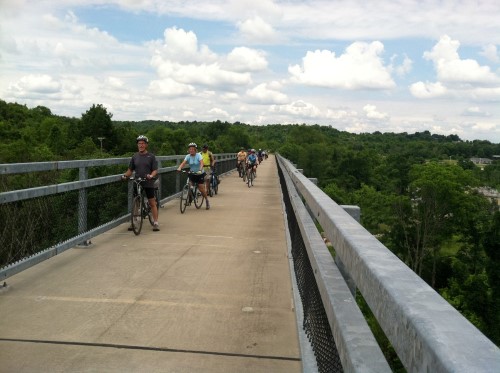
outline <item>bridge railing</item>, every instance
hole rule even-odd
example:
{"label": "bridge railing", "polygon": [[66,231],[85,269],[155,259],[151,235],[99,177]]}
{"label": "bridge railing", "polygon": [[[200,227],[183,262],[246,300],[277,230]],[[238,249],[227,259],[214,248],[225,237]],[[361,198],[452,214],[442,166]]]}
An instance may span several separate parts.
{"label": "bridge railing", "polygon": [[[301,296],[304,310],[304,328],[312,342],[319,371],[335,371],[335,359],[333,350],[337,350],[344,370],[360,372],[390,371],[363,320],[347,285],[351,281],[363,296],[408,372],[498,372],[500,365],[500,350],[494,344],[362,226],[347,211],[332,200],[287,160],[279,156],[277,158],[291,236],[293,263]],[[347,274],[347,281],[341,274],[317,231],[315,222],[319,223]],[[331,337],[323,330],[329,326],[334,343],[330,344]]]}
{"label": "bridge railing", "polygon": [[[0,186],[4,191],[9,177],[22,177],[39,186],[0,192],[0,281],[21,271],[77,245],[87,245],[92,238],[127,221],[131,208],[132,184],[121,182],[121,176],[126,169],[130,160],[129,158],[120,158],[28,163],[0,164]],[[175,172],[185,155],[158,156],[159,166],[159,188],[161,205],[176,197],[187,176]],[[215,154],[217,161],[217,173],[222,174],[235,168],[235,154]],[[53,181],[61,176],[65,172],[64,179],[78,179],[73,181],[59,183]],[[50,185],[42,185],[45,178]]]}

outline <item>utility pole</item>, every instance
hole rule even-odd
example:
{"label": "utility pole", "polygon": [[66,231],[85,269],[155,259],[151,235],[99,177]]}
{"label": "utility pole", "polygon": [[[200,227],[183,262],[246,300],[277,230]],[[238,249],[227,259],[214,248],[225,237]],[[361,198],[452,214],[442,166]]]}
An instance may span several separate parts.
{"label": "utility pole", "polygon": [[100,142],[100,146],[101,156],[102,154],[102,147],[103,139],[104,141],[105,137],[98,137],[98,139]]}

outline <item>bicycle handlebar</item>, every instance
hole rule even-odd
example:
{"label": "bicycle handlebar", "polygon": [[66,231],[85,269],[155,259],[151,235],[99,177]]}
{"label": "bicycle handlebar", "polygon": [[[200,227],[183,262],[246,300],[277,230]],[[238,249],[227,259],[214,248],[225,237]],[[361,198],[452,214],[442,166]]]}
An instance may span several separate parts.
{"label": "bicycle handlebar", "polygon": [[201,171],[195,172],[183,170],[177,170],[177,172],[188,173],[186,174],[196,175],[200,175],[204,172]]}
{"label": "bicycle handlebar", "polygon": [[154,181],[158,179],[158,176],[152,177],[150,179],[138,177],[133,176],[127,177],[123,177],[123,174],[122,177],[125,181],[126,178],[127,180],[140,182],[145,181]]}

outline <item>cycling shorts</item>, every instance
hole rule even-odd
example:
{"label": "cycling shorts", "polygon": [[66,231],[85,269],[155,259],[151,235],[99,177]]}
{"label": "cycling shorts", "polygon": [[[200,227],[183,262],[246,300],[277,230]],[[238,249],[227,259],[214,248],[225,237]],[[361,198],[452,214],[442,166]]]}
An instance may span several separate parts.
{"label": "cycling shorts", "polygon": [[204,172],[201,174],[189,174],[189,180],[193,183],[199,184],[203,184],[205,179],[206,173]]}
{"label": "cycling shorts", "polygon": [[[155,190],[156,188],[143,187],[143,188],[148,199],[150,199],[155,198]],[[136,186],[134,184],[134,189],[133,193],[135,197],[137,194]]]}

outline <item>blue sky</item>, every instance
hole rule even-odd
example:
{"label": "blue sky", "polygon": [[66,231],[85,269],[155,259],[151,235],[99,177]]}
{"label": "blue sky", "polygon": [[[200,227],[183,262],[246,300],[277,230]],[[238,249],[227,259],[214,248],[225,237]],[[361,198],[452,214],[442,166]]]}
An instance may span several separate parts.
{"label": "blue sky", "polygon": [[499,1],[381,0],[371,2],[350,0],[277,1],[273,0],[214,0],[210,1],[128,0],[0,0],[0,99],[33,107],[43,104],[59,115],[78,117],[94,104],[103,104],[116,120],[235,121],[256,125],[272,123],[301,123],[327,125],[350,132],[414,132],[426,130],[443,135],[456,134],[465,140],[482,139],[500,143],[500,5]]}

